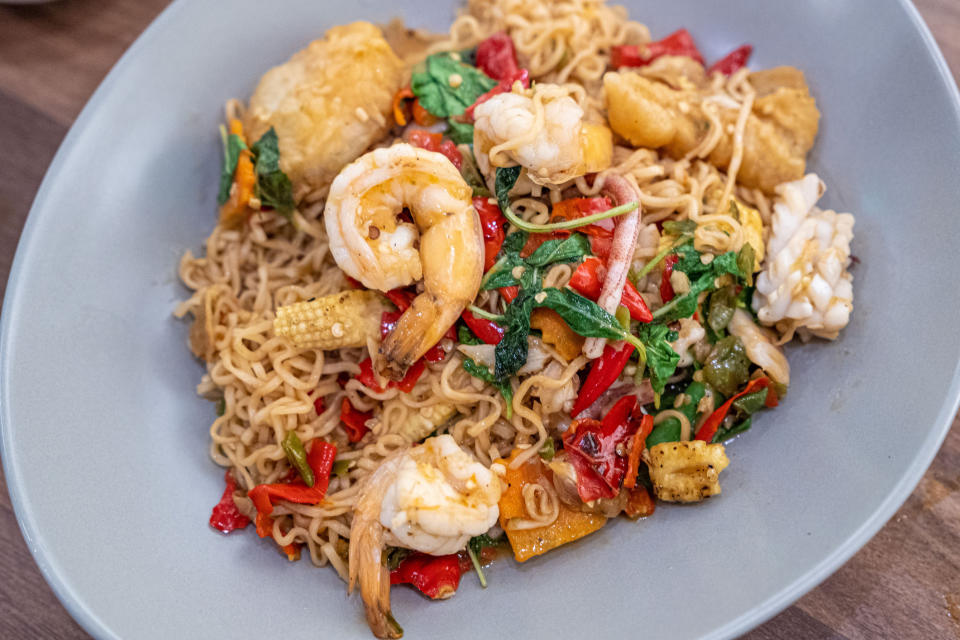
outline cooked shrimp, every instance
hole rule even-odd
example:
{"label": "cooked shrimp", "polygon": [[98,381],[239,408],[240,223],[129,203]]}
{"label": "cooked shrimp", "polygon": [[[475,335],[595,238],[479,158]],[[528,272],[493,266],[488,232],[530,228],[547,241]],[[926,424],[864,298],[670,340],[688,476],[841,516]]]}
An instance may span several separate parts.
{"label": "cooked shrimp", "polygon": [[475,112],[474,146],[479,167],[485,174],[489,174],[491,167],[504,167],[519,164],[526,168],[529,178],[539,184],[558,184],[587,173],[600,171],[610,166],[612,158],[612,134],[606,126],[584,122],[584,110],[558,85],[538,84],[533,89],[501,94],[478,106]]}
{"label": "cooked shrimp", "polygon": [[[621,300],[623,289],[636,248],[640,219],[640,209],[638,208],[617,219],[612,243],[607,262],[607,272],[597,304],[610,313],[614,313]],[[599,192],[610,197],[615,207],[632,202],[639,202],[639,195],[634,187],[622,176],[615,174],[608,174]],[[602,355],[606,339],[598,338],[587,338],[583,352],[588,358],[597,358]]]}
{"label": "cooked shrimp", "polygon": [[[370,151],[344,168],[332,183],[324,214],[332,255],[341,269],[370,289],[386,291],[422,280],[424,289],[400,318],[395,329],[381,343],[378,367],[398,376],[440,339],[478,293],[483,269],[483,239],[478,216],[472,204],[471,189],[451,162],[441,154],[416,148],[406,143]],[[397,218],[405,207],[412,213],[413,224]]]}
{"label": "cooked shrimp", "polygon": [[348,592],[352,592],[358,578],[369,628],[379,638],[398,638],[402,636],[402,629],[393,618],[390,607],[390,573],[380,560],[383,546],[384,531],[379,521],[380,507],[385,493],[396,474],[400,462],[407,449],[400,449],[384,460],[375,471],[364,479],[361,496],[355,508],[351,526],[348,562],[349,579]]}
{"label": "cooked shrimp", "polygon": [[349,553],[349,585],[350,591],[359,579],[368,622],[375,635],[382,638],[399,638],[403,633],[390,612],[389,574],[380,559],[384,544],[412,549],[433,555],[451,554],[463,549],[471,537],[485,533],[495,524],[499,515],[500,480],[492,471],[476,461],[461,449],[450,434],[426,439],[421,445],[391,453],[363,483],[351,526]]}

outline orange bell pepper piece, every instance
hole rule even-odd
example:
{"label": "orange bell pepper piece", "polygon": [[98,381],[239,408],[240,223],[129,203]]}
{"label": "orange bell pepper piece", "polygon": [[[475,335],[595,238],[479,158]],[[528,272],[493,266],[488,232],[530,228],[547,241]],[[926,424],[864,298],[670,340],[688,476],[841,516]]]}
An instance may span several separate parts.
{"label": "orange bell pepper piece", "polygon": [[533,482],[550,483],[551,477],[538,455],[518,468],[512,468],[508,465],[520,453],[520,449],[515,449],[508,460],[497,460],[506,466],[507,471],[504,479],[508,486],[501,496],[499,504],[500,514],[500,524],[506,533],[517,561],[521,562],[578,539],[602,528],[607,521],[603,515],[586,513],[571,509],[560,501],[558,518],[551,524],[543,527],[521,530],[510,530],[509,521],[514,518],[528,518],[522,495],[523,485]]}
{"label": "orange bell pepper piece", "polygon": [[534,310],[531,315],[530,327],[541,331],[543,341],[553,346],[560,355],[568,362],[577,357],[582,351],[585,339],[571,329],[557,312],[544,306]]}
{"label": "orange bell pepper piece", "polygon": [[[220,225],[236,228],[245,219],[245,215],[248,209],[248,203],[253,194],[256,179],[251,151],[244,149],[240,152],[233,178],[233,185],[230,192],[230,198],[220,207],[219,216]],[[232,118],[229,123],[229,131],[242,139],[246,145],[241,121]]]}

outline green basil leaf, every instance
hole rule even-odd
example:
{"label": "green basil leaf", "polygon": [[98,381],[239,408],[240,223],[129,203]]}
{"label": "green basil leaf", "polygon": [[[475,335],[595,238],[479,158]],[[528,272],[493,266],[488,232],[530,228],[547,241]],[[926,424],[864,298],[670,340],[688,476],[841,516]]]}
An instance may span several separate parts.
{"label": "green basil leaf", "polygon": [[471,375],[477,378],[493,385],[501,394],[504,398],[506,403],[506,415],[508,419],[512,416],[512,407],[513,391],[508,379],[499,379],[494,376],[487,367],[477,363],[470,358],[465,358],[462,367]]}
{"label": "green basil leaf", "polygon": [[682,427],[680,421],[675,418],[667,419],[656,425],[646,440],[645,444],[648,449],[658,444],[665,442],[676,442],[680,441]]}
{"label": "green basil leaf", "polygon": [[484,277],[481,288],[484,290],[491,290],[503,287],[516,286],[520,284],[520,280],[514,276],[514,270],[518,267],[524,267],[524,260],[515,253],[509,253],[499,260]]}
{"label": "green basil leaf", "polygon": [[639,325],[637,335],[646,348],[646,363],[652,388],[658,394],[663,392],[667,381],[675,373],[680,357],[669,344],[670,334],[676,335],[675,332],[671,332],[667,326],[662,324],[646,323]]}
{"label": "green basil leaf", "polygon": [[474,335],[467,326],[461,324],[458,329],[458,340],[461,344],[472,345],[476,345],[483,344],[483,341]]}
{"label": "green basil leaf", "polygon": [[710,272],[716,277],[721,275],[728,274],[741,279],[743,278],[743,273],[738,265],[738,253],[731,251],[715,257],[709,264]]}
{"label": "green basil leaf", "polygon": [[590,241],[584,234],[574,233],[563,239],[553,239],[543,243],[536,251],[525,260],[529,265],[542,266],[575,260],[591,254]]}
{"label": "green basil leaf", "polygon": [[281,169],[279,163],[279,151],[277,134],[272,126],[250,149],[256,157],[255,170],[257,181],[255,189],[255,194],[264,206],[271,207],[286,218],[292,221],[292,214],[295,205],[292,194],[292,184],[289,178]]}
{"label": "green basil leaf", "polygon": [[[677,296],[652,314],[655,321],[669,323],[682,318],[686,318],[691,316],[696,312],[697,308],[699,293],[703,290],[692,283],[690,292],[681,296]],[[711,276],[705,276],[706,280],[709,284],[713,280]]]}
{"label": "green basil leaf", "polygon": [[525,245],[528,239],[528,234],[523,231],[517,231],[507,235],[501,248],[502,253],[507,254],[519,253]]}
{"label": "green basil leaf", "polygon": [[495,361],[494,376],[498,379],[507,379],[518,371],[526,362],[528,354],[528,345],[527,338],[530,332],[530,317],[534,304],[533,292],[521,290],[519,294],[506,308],[504,324],[505,330],[504,336],[495,348]]}
{"label": "green basil leaf", "polygon": [[662,225],[663,230],[666,234],[678,236],[685,235],[692,235],[696,230],[697,225],[695,221],[691,220],[675,221],[664,221]]}
{"label": "green basil leaf", "polygon": [[747,415],[751,415],[764,408],[768,393],[768,389],[764,388],[760,390],[740,397],[733,401],[732,406],[743,414]]}
{"label": "green basil leaf", "polygon": [[505,543],[505,536],[503,535],[496,538],[492,538],[486,534],[482,534],[482,535],[471,538],[468,545],[475,553],[479,553],[483,548],[490,547],[499,547]]}
{"label": "green basil leaf", "polygon": [[733,437],[750,429],[752,422],[752,417],[749,417],[741,422],[727,429],[718,430],[717,432],[711,440],[711,443],[720,443],[725,442],[733,438]]}
{"label": "green basil leaf", "polygon": [[[414,71],[411,77],[411,89],[423,108],[439,119],[462,114],[482,95],[496,86],[497,82],[475,67],[467,65],[455,58],[448,52],[431,55],[427,58],[423,69]],[[460,80],[455,87],[450,84],[453,76],[459,76]]]}
{"label": "green basil leaf", "polygon": [[459,122],[458,120],[451,118],[448,121],[448,126],[446,134],[455,144],[467,144],[472,145],[474,136],[474,125],[470,123]]}
{"label": "green basil leaf", "polygon": [[536,302],[535,307],[547,307],[557,312],[575,333],[587,337],[605,338],[615,340],[625,339],[624,333],[615,316],[607,312],[594,302],[568,289],[547,288],[543,290],[542,301]]}
{"label": "green basil leaf", "polygon": [[230,190],[233,183],[233,177],[238,163],[241,151],[248,148],[239,136],[235,134],[226,135],[226,130],[221,124],[221,134],[223,138],[223,144],[224,158],[218,194],[218,204],[222,205],[226,203],[230,195]]}
{"label": "green basil leaf", "polygon": [[516,183],[519,177],[522,168],[519,166],[505,168],[497,167],[495,174],[495,194],[502,212],[510,206],[509,193]]}

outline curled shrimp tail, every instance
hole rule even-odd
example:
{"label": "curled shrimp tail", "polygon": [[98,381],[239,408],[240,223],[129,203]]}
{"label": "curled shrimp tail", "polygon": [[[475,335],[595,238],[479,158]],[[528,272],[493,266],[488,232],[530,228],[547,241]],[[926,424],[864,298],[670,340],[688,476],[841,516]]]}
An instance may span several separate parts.
{"label": "curled shrimp tail", "polygon": [[389,572],[382,562],[381,557],[384,546],[384,530],[379,520],[381,504],[385,493],[395,477],[400,458],[407,449],[403,448],[393,453],[384,460],[374,473],[367,477],[361,489],[361,497],[356,506],[350,532],[348,592],[352,592],[355,585],[359,583],[368,625],[377,638],[401,638],[404,632],[392,615],[390,603],[390,579]]}
{"label": "curled shrimp tail", "polygon": [[[610,313],[614,313],[621,300],[623,289],[636,247],[637,239],[640,228],[640,206],[638,208],[618,219],[607,263],[607,273],[597,302],[602,308]],[[609,174],[605,179],[600,191],[612,199],[614,206],[619,206],[632,202],[639,202],[639,195],[633,185],[621,175]],[[596,358],[602,355],[606,340],[601,338],[588,338],[584,346],[584,353],[590,358]]]}
{"label": "curled shrimp tail", "polygon": [[378,367],[384,375],[394,378],[402,377],[407,368],[415,362],[428,350],[438,342],[461,314],[466,305],[443,300],[427,292],[416,297],[409,308],[399,319],[395,328],[382,342],[379,351],[381,357]]}

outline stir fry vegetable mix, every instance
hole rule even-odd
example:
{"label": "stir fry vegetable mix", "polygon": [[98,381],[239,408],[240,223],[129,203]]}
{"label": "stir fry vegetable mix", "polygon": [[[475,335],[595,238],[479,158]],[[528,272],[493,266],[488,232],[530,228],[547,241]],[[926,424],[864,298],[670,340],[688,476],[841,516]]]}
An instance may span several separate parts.
{"label": "stir fry vegetable mix", "polygon": [[[462,345],[495,345],[492,368],[465,356],[462,369],[501,392],[507,419],[511,418],[516,372],[528,361],[528,336],[537,335],[568,361],[578,357],[586,337],[608,339],[602,355],[588,365],[571,411],[572,423],[559,440],[547,439],[537,455],[518,466],[509,465],[521,452],[516,449],[505,463],[505,489],[499,504],[500,524],[518,562],[596,531],[616,512],[635,517],[652,514],[654,506],[644,452],[658,445],[692,438],[719,444],[749,429],[756,411],[777,405],[779,389],[749,361],[743,341],[725,331],[736,309],[750,309],[756,252],[748,242],[739,252],[705,254],[694,248],[694,221],[666,221],[661,226],[668,245],[625,283],[618,313],[610,314],[597,304],[606,274],[606,255],[618,217],[638,207],[638,202],[615,207],[607,197],[573,198],[553,204],[549,224],[528,223],[511,211],[509,194],[520,175],[521,167],[496,168],[494,195],[489,192],[472,155],[473,108],[497,94],[510,91],[515,82],[529,87],[529,72],[519,67],[511,39],[501,32],[484,41],[473,51],[430,55],[393,99],[393,117],[400,127],[412,121],[425,127],[446,120],[443,134],[409,127],[403,135],[410,144],[445,155],[474,190],[473,202],[483,230],[484,274],[480,290],[500,292],[499,312],[469,307],[446,337]],[[223,131],[224,161],[218,198],[222,221],[242,221],[249,199],[256,198],[261,208],[292,218],[293,202],[289,178],[280,170],[277,137],[272,129],[248,147],[241,124],[235,120]],[[281,442],[293,474],[283,482],[256,486],[248,492],[255,508],[258,534],[270,536],[274,501],[317,504],[324,498],[330,475],[344,475],[351,463],[336,459],[336,446],[316,439],[308,449],[293,430]],[[436,557],[394,548],[387,555],[391,584],[411,584],[433,600],[452,596],[463,573],[473,567],[483,587],[488,585],[482,567],[505,540],[484,535],[471,539],[464,553]],[[568,479],[585,506],[577,510],[560,501],[558,518],[544,527],[512,526],[527,517],[522,488],[533,483],[556,483]],[[612,67],[643,66],[664,55],[683,55],[704,63],[689,33],[682,29],[656,43],[613,47]],[[439,343],[407,370],[401,381],[378,378],[370,358],[362,361],[355,379],[377,393],[391,388],[409,394],[430,362],[443,361],[449,354]],[[671,345],[678,340],[677,321],[695,316],[704,326],[711,346],[707,357],[678,372],[681,356]],[[228,472],[223,496],[212,512],[210,524],[225,533],[249,524],[233,500],[237,482]],[[633,385],[649,384],[654,401],[629,394],[618,399],[600,419],[582,416],[616,384],[628,380],[624,370],[633,365]],[[351,443],[363,440],[373,416],[343,398],[339,417]],[[398,310],[382,312],[380,335],[388,336],[416,294],[408,288],[383,294]],[[745,65],[753,49],[745,44],[711,66],[708,71],[730,75]],[[635,283],[658,270],[660,306],[652,311]],[[550,266],[571,263],[572,275],[565,287],[545,287],[543,278]],[[314,403],[318,415],[326,409],[319,396]],[[283,550],[292,558],[300,551],[293,545]]]}

